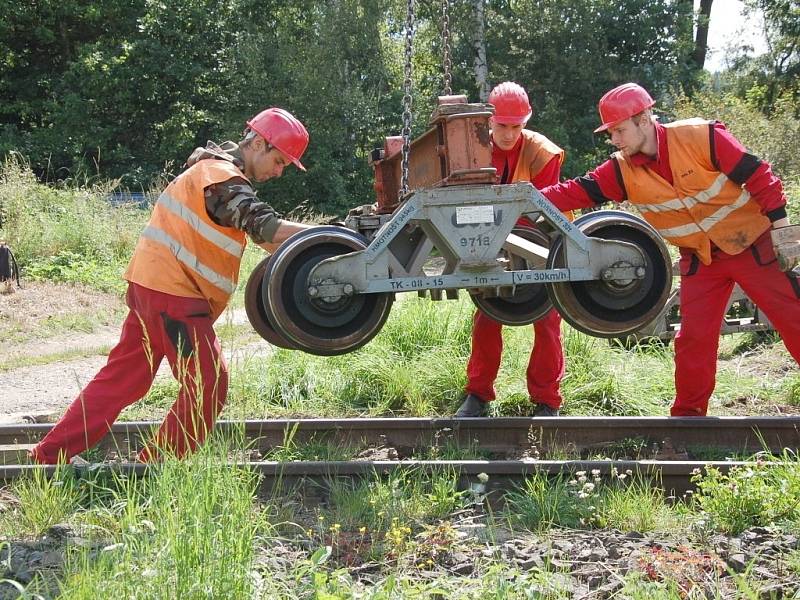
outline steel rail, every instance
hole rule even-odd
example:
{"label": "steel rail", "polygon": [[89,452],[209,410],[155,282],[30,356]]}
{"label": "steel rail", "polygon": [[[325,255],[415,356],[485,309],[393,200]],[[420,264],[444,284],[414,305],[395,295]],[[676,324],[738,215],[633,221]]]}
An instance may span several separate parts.
{"label": "steel rail", "polygon": [[[698,417],[694,418],[642,417],[559,417],[555,418],[502,417],[469,419],[435,418],[280,419],[260,421],[220,421],[215,428],[221,433],[243,436],[250,447],[262,453],[285,444],[291,431],[293,444],[300,445],[314,441],[331,443],[340,446],[379,446],[396,448],[401,456],[410,456],[413,450],[448,443],[499,454],[534,448],[543,456],[566,451],[576,452],[581,456],[589,456],[627,440],[636,440],[648,444],[663,444],[667,439],[674,449],[717,448],[733,452],[749,453],[764,450],[780,454],[785,448],[796,452],[800,446],[800,417]],[[146,438],[160,425],[156,422],[121,422],[113,425],[109,434],[99,443],[102,449],[119,452],[122,457],[139,449]],[[0,445],[29,444],[38,442],[51,428],[51,424],[25,424],[21,425],[0,425]]]}
{"label": "steel rail", "polygon": [[[424,472],[450,472],[458,475],[459,489],[466,489],[481,494],[505,491],[520,485],[526,478],[538,473],[554,476],[560,474],[572,474],[584,471],[589,481],[593,481],[592,472],[599,472],[600,477],[612,477],[616,474],[625,474],[629,482],[634,476],[641,477],[664,490],[666,494],[677,497],[695,488],[691,477],[712,468],[727,474],[732,467],[756,467],[756,463],[737,461],[616,461],[606,460],[584,461],[509,461],[464,460],[460,461],[351,461],[335,462],[309,461],[287,462],[234,462],[215,465],[221,468],[239,468],[251,470],[259,475],[259,494],[263,497],[301,489],[306,496],[325,496],[332,480],[348,479],[357,480],[388,475],[403,469],[418,469]],[[52,477],[60,469],[72,470],[78,478],[90,478],[101,473],[112,473],[124,476],[145,476],[158,473],[161,466],[138,463],[100,463],[88,465],[59,467],[54,466],[24,465],[0,466],[0,480],[9,483],[18,478],[29,476],[38,470]]]}

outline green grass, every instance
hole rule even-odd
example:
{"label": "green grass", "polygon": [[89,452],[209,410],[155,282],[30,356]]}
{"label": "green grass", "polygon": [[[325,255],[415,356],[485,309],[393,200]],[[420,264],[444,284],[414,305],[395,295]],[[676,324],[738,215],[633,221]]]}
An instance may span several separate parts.
{"label": "green grass", "polygon": [[636,532],[665,531],[674,528],[679,520],[678,514],[666,502],[663,492],[646,480],[631,473],[615,473],[606,479],[600,476],[599,471],[589,472],[578,471],[572,475],[561,475],[553,477],[538,473],[526,479],[522,485],[507,494],[508,504],[504,514],[511,526],[533,531],[543,531],[556,527],[581,528],[610,528]]}
{"label": "green grass", "polygon": [[137,208],[112,207],[104,198],[112,189],[111,183],[89,188],[58,188],[39,183],[27,165],[12,155],[0,167],[0,210],[3,216],[0,234],[13,249],[26,277],[69,283],[80,283],[109,291],[122,291],[125,283],[119,278],[149,214]]}
{"label": "green grass", "polygon": [[796,455],[787,451],[782,456],[763,459],[760,468],[734,467],[726,475],[711,467],[706,475],[696,477],[698,490],[693,499],[709,526],[716,530],[735,535],[750,527],[777,525],[796,529],[800,528],[800,462]]}
{"label": "green grass", "polygon": [[[383,330],[364,348],[342,356],[322,357],[278,348],[240,357],[231,374],[228,402],[222,418],[325,417],[368,416],[446,416],[454,413],[462,397],[470,348],[470,336],[473,308],[467,299],[437,303],[412,297],[396,303]],[[564,415],[667,415],[674,396],[673,373],[673,351],[671,346],[635,346],[628,350],[575,331],[564,324],[565,374],[562,385]],[[531,327],[504,327],[504,352],[496,386],[498,399],[492,406],[493,415],[525,414],[529,404],[524,375],[531,351]],[[744,374],[735,360],[721,363],[714,403],[721,404],[745,396],[764,402],[800,403],[800,375],[766,379]],[[158,381],[144,403],[127,410],[124,418],[161,417],[160,411],[171,404],[177,389],[173,382]],[[224,347],[230,351],[257,340],[245,326],[227,323],[220,326]],[[732,357],[742,346],[741,335],[724,339],[723,351]]]}
{"label": "green grass", "polygon": [[453,438],[445,432],[439,431],[434,437],[433,444],[429,447],[416,450],[413,458],[417,460],[488,460],[492,458],[491,452],[480,449],[477,440],[473,441],[467,441],[465,445]]}
{"label": "green grass", "polygon": [[357,482],[335,479],[330,482],[330,495],[329,508],[322,516],[321,522],[340,525],[342,529],[354,529],[364,526],[369,532],[384,535],[394,526],[406,526],[410,523],[444,518],[461,506],[463,493],[456,491],[457,474],[451,470],[423,472],[419,469],[394,470],[387,478],[373,478],[365,482]]}
{"label": "green grass", "polygon": [[17,500],[13,510],[0,512],[0,530],[7,536],[39,536],[52,526],[62,522],[79,508],[85,496],[85,492],[76,480],[71,469],[67,467],[58,468],[52,479],[38,469],[29,477],[20,480],[13,485],[13,495]]}
{"label": "green grass", "polygon": [[358,452],[358,448],[328,443],[320,439],[312,439],[299,445],[294,439],[299,425],[296,423],[285,431],[283,443],[274,447],[264,456],[265,460],[282,462],[299,461],[342,461],[353,460]]}
{"label": "green grass", "polygon": [[586,513],[575,500],[567,477],[557,477],[550,479],[545,475],[539,473],[527,478],[520,488],[507,494],[508,502],[506,516],[512,527],[520,527],[532,531],[544,531],[556,526],[571,527],[579,526]]}
{"label": "green grass", "polygon": [[[280,349],[267,356],[257,356],[242,362],[232,375],[226,418],[245,417],[395,415],[420,416],[452,414],[461,398],[466,380],[465,369],[470,350],[470,336],[473,307],[467,300],[434,303],[424,299],[410,298],[395,304],[384,328],[364,349],[341,356],[321,357]],[[673,394],[671,354],[668,350],[610,351],[605,342],[564,328],[567,373],[562,383],[565,414],[629,415],[666,413]],[[504,329],[505,351],[496,386],[499,398],[494,408],[497,414],[516,414],[528,401],[524,376],[531,349],[531,327],[508,328]]]}
{"label": "green grass", "polygon": [[[256,500],[257,476],[246,469],[224,467],[226,459],[241,457],[245,448],[241,432],[228,439],[216,434],[198,453],[179,461],[170,458],[143,477],[130,477],[99,471],[76,475],[66,468],[50,480],[37,474],[15,483],[7,492],[18,500],[0,514],[1,534],[38,536],[55,523],[93,527],[88,534],[98,547],[76,545],[68,552],[63,573],[58,574],[62,597],[81,598],[300,598],[525,598],[535,588],[537,598],[570,598],[559,573],[546,567],[520,571],[497,555],[481,553],[484,539],[465,539],[450,519],[476,500],[472,493],[458,491],[456,472],[408,469],[355,481],[332,479],[325,485],[323,504],[304,506],[297,501],[298,490],[278,489],[261,502]],[[732,474],[723,480],[714,472],[699,480],[702,491],[694,501],[672,503],[642,480],[622,472],[609,480],[588,472],[553,478],[536,475],[507,496],[507,510],[482,516],[488,531],[509,524],[519,536],[528,530],[543,533],[554,526],[643,532],[681,532],[699,520],[713,531],[734,531],[716,515],[735,514],[737,507],[732,481],[741,495],[762,501],[745,503],[771,515],[748,522],[797,532],[798,518],[791,501],[798,502],[798,459],[787,453],[749,473]],[[623,580],[622,598],[681,598],[687,581],[711,563],[707,554],[690,548],[674,552],[653,548]],[[454,575],[448,571],[448,557],[456,551],[473,557],[471,575]],[[744,572],[732,583],[743,598],[757,587],[754,573]],[[282,548],[300,553],[291,560],[263,560]],[[797,551],[786,554],[786,572],[800,573]],[[352,567],[371,563],[367,588]],[[26,593],[42,592],[41,583],[35,579]]]}
{"label": "green grass", "polygon": [[95,348],[84,348],[54,353],[31,356],[13,356],[5,358],[0,365],[0,373],[20,368],[58,363],[70,361],[78,358],[107,355],[112,347],[108,346],[100,346]]}
{"label": "green grass", "polygon": [[94,599],[100,590],[105,598],[187,598],[216,597],[245,598],[254,596],[254,582],[249,573],[257,535],[270,532],[270,526],[255,508],[253,499],[258,478],[245,469],[233,469],[222,466],[232,449],[224,443],[210,443],[195,455],[183,461],[170,459],[155,467],[150,475],[133,483],[119,482],[107,505],[120,523],[113,543],[97,556],[80,551],[67,563],[68,573],[63,583],[62,597]]}

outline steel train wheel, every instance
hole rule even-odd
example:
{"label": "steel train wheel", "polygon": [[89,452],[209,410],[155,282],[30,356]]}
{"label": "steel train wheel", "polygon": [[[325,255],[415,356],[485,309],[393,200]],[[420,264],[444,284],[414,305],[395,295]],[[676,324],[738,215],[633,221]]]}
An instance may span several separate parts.
{"label": "steel train wheel", "polygon": [[286,349],[297,349],[291,342],[275,330],[263,300],[262,292],[264,276],[270,257],[265,257],[253,270],[246,285],[244,297],[246,313],[249,321],[255,330],[260,336],[271,344]]}
{"label": "steel train wheel", "polygon": [[[506,325],[518,326],[532,323],[539,319],[549,312],[553,307],[545,285],[536,283],[517,286],[512,297],[485,297],[479,293],[470,294],[472,301],[481,311],[494,320]],[[550,238],[537,228],[525,227],[513,227],[512,233],[532,242],[545,247],[550,247]],[[534,268],[528,261],[521,257],[513,255],[508,255],[513,270],[525,270]]]}
{"label": "steel train wheel", "polygon": [[[670,294],[672,277],[671,261],[665,243],[659,234],[643,220],[623,211],[597,211],[581,217],[574,222],[586,236],[633,243],[642,251],[646,260],[646,276],[623,285],[613,281],[607,282],[602,280],[555,283],[546,284],[553,303],[566,321],[576,329],[590,335],[602,337],[617,337],[629,335],[650,323],[660,314]],[[552,245],[548,261],[548,268],[565,267],[565,255],[562,239],[560,238]]]}
{"label": "steel train wheel", "polygon": [[268,265],[263,292],[268,311],[273,316],[275,329],[299,349],[316,355],[337,355],[353,351],[370,341],[381,329],[390,311],[393,298],[391,293],[369,294],[357,294],[328,300],[310,297],[308,293],[308,278],[312,268],[325,259],[367,248],[366,240],[357,233],[343,228],[326,226],[306,230],[296,234],[279,247]]}

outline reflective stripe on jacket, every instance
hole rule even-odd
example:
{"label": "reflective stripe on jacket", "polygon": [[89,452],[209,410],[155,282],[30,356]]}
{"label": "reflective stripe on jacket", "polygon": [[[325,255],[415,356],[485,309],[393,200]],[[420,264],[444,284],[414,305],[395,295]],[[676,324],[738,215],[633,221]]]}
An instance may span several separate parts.
{"label": "reflective stripe on jacket", "polygon": [[[532,181],[537,175],[554,157],[558,157],[559,163],[563,164],[565,152],[545,136],[532,130],[523,129],[521,133],[523,140],[511,183],[527,181]],[[570,221],[574,220],[572,211],[567,211],[563,213]]]}
{"label": "reflective stripe on jacket", "polygon": [[210,303],[213,319],[222,313],[237,285],[241,260],[246,243],[245,233],[237,229],[218,225],[211,220],[206,211],[204,188],[234,178],[248,179],[234,164],[221,160],[201,160],[173,180],[163,192],[156,203],[150,220],[140,237],[124,278],[147,288],[182,297],[204,298]]}
{"label": "reflective stripe on jacket", "polygon": [[771,225],[768,218],[761,214],[760,207],[743,187],[729,179],[714,163],[711,146],[714,122],[697,119],[689,119],[664,125],[666,132],[672,184],[646,167],[634,166],[620,151],[614,154],[620,170],[628,200],[637,207],[643,217],[668,241],[678,246],[695,252],[703,264],[710,264],[712,243],[728,254],[735,255],[747,248]]}

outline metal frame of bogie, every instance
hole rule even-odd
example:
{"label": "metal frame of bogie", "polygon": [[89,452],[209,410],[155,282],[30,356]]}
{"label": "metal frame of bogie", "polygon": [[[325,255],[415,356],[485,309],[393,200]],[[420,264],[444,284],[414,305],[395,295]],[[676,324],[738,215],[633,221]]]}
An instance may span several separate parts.
{"label": "metal frame of bogie", "polygon": [[[268,284],[263,298],[279,331],[304,329],[284,314],[292,305],[312,302],[324,312],[326,306],[340,306],[347,298],[392,296],[396,293],[468,289],[472,295],[510,296],[524,286],[545,285],[554,305],[569,323],[590,334],[608,337],[631,331],[652,319],[661,310],[671,288],[671,272],[668,252],[660,236],[641,219],[623,211],[597,211],[571,222],[530,184],[457,186],[424,189],[411,193],[376,232],[374,216],[364,216],[375,232],[369,242],[357,232],[335,227],[313,228],[291,237],[277,252],[268,276],[294,274],[302,263],[305,281],[291,280],[295,296],[287,299],[281,279]],[[555,243],[549,248],[512,232],[521,216],[545,222]],[[333,240],[350,245],[354,251],[325,257],[308,269],[308,262],[292,262],[316,243],[327,244]],[[446,264],[441,274],[427,276],[422,267],[436,249]],[[595,286],[591,289],[571,289],[582,282]],[[515,259],[530,268],[514,268]]]}

